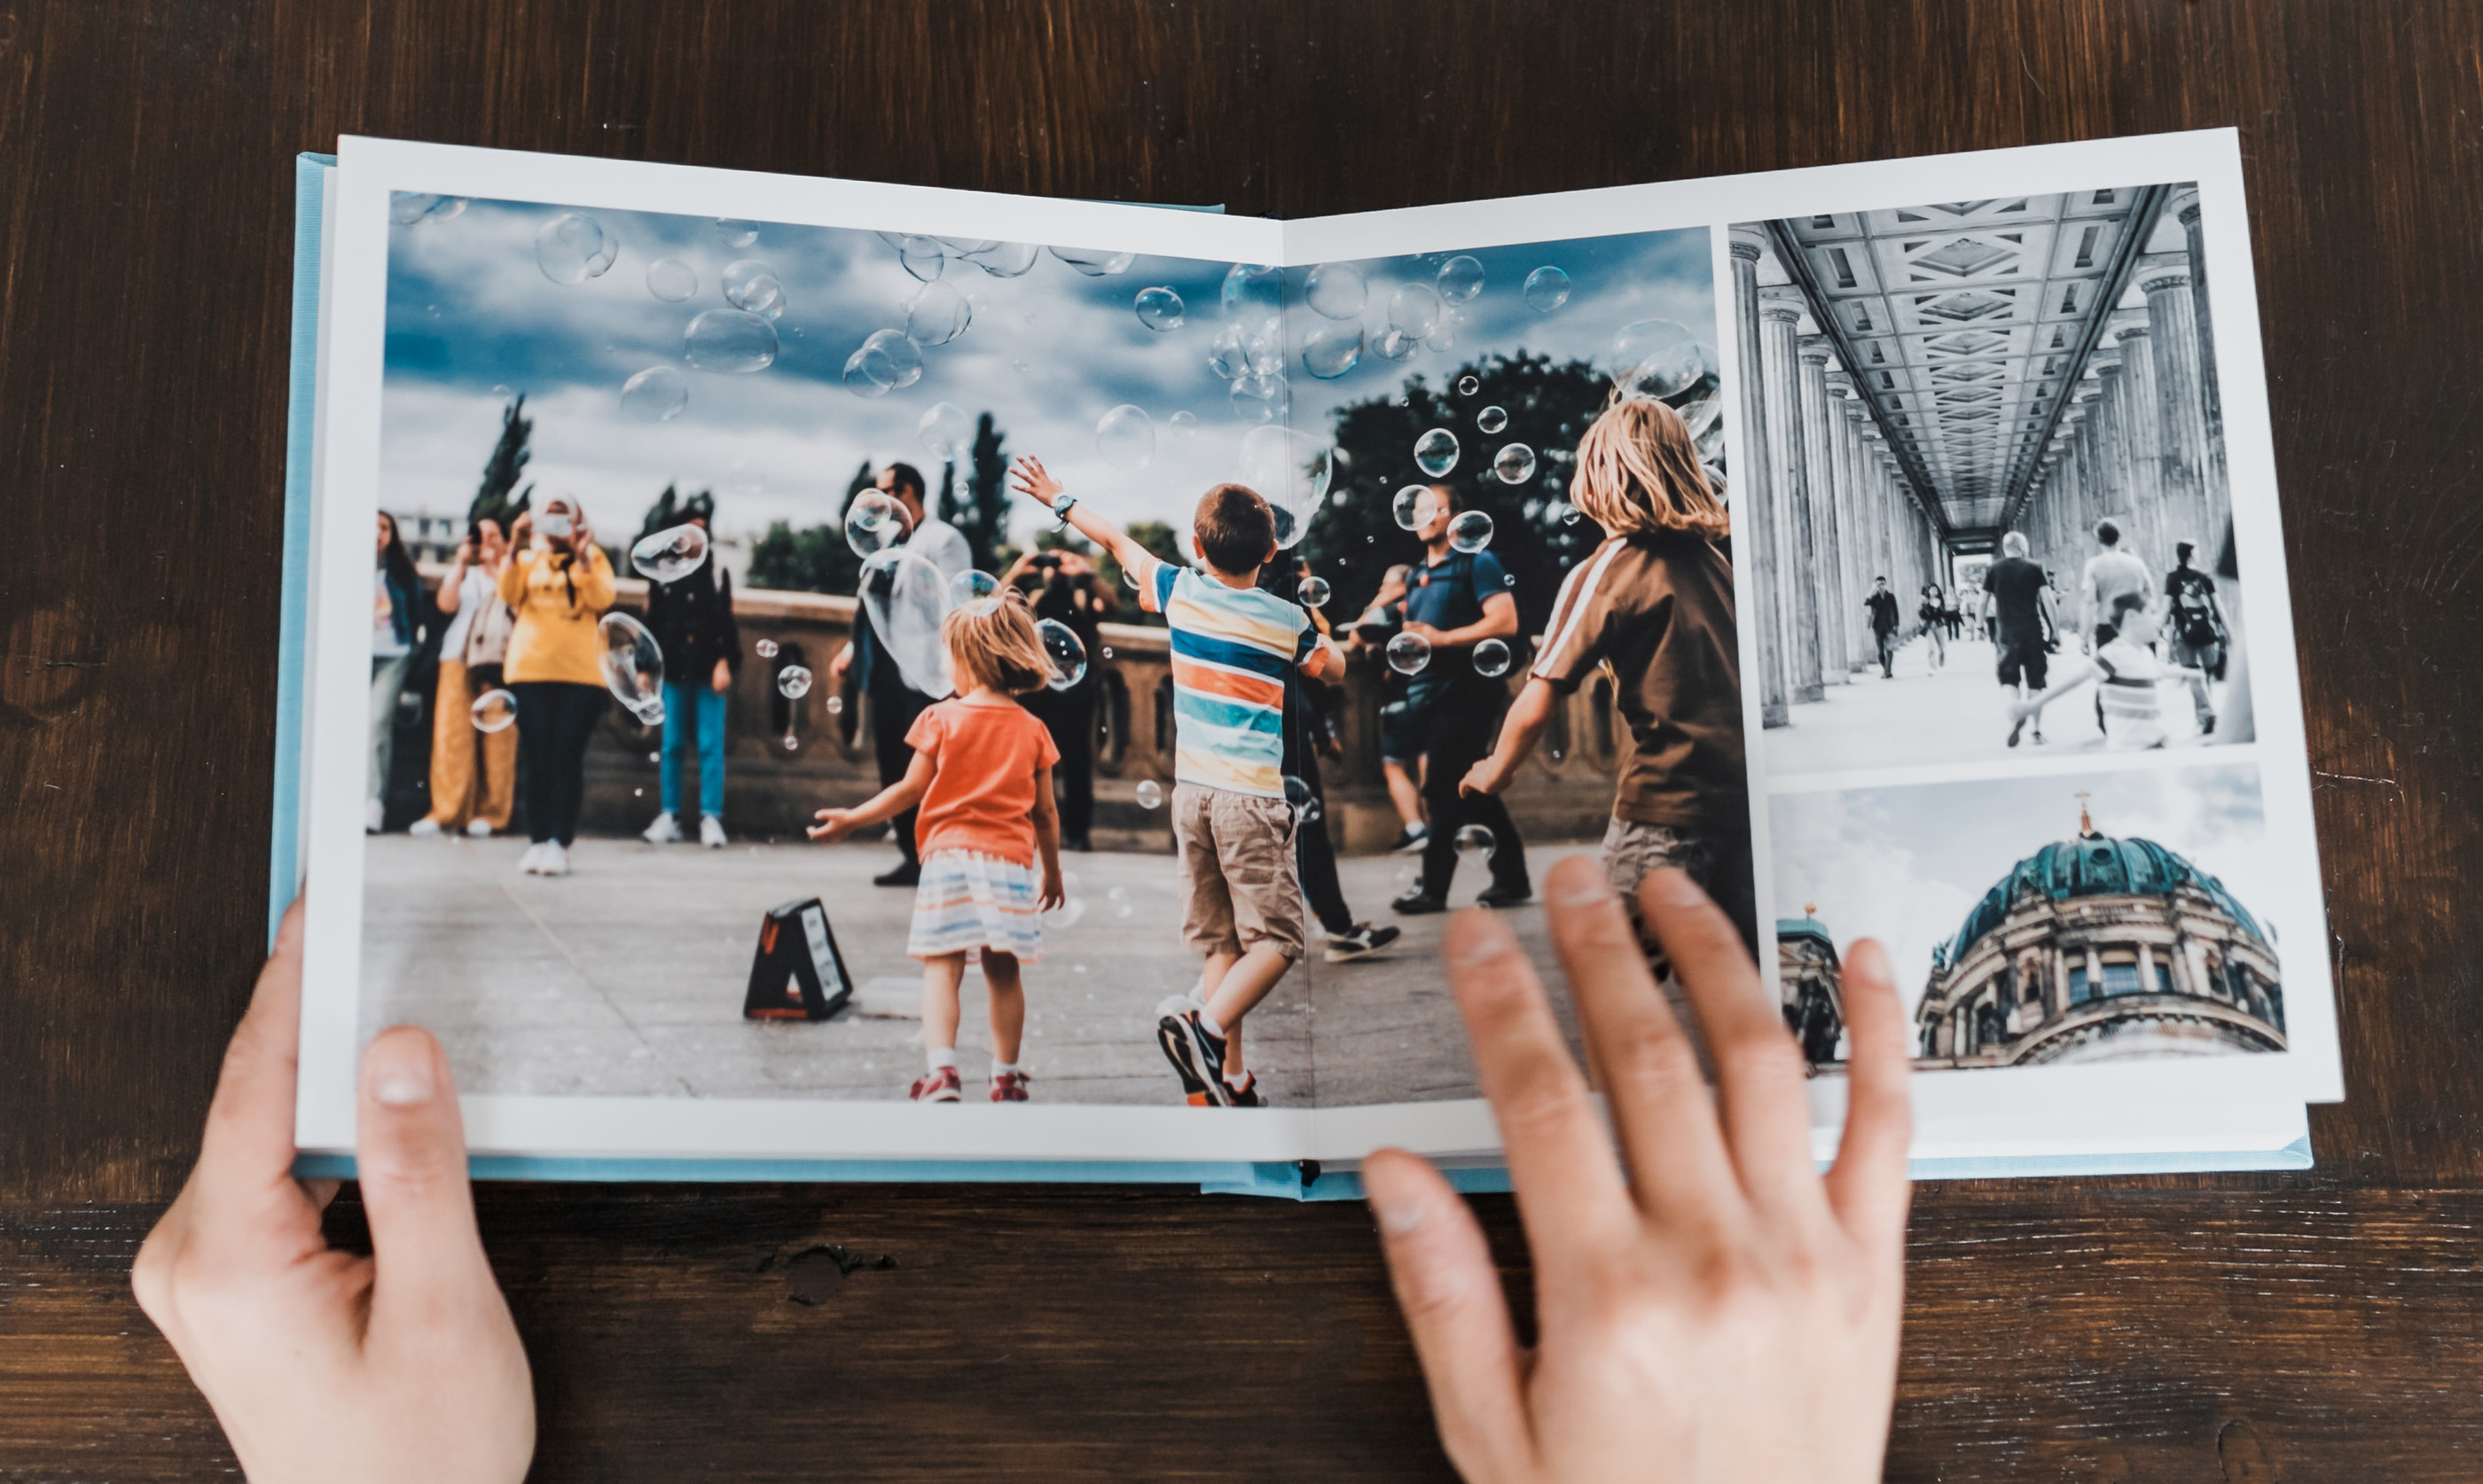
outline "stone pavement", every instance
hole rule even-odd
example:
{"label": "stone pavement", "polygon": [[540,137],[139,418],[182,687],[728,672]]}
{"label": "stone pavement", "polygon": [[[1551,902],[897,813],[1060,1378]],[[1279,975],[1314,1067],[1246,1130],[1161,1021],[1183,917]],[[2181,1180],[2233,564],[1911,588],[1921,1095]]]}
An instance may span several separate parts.
{"label": "stone pavement", "polygon": [[[565,879],[520,875],[522,841],[386,835],[368,839],[362,996],[364,1035],[399,1020],[426,1025],[444,1042],[463,1091],[503,1094],[900,1100],[921,1069],[918,966],[903,954],[913,892],[869,886],[895,857],[886,844],[738,844],[720,852],[613,839],[580,839]],[[1288,1106],[1338,1105],[1478,1097],[1461,1028],[1436,962],[1443,916],[1394,919],[1385,908],[1410,860],[1375,856],[1341,861],[1348,899],[1362,915],[1407,929],[1385,954],[1350,965],[1327,966],[1315,948],[1246,1021],[1245,1048],[1273,1101]],[[1157,1001],[1190,988],[1198,966],[1179,942],[1180,883],[1168,855],[1098,853],[1065,858],[1085,912],[1071,927],[1047,930],[1045,960],[1028,968],[1028,1022],[1023,1057],[1040,1100],[1098,1103],[1177,1103],[1180,1089],[1152,1039]],[[852,1008],[830,1022],[747,1021],[739,1014],[762,913],[779,903],[816,895],[823,901],[858,992]],[[990,1039],[978,976],[967,975],[959,1062],[975,1096],[989,1066]],[[1508,914],[1537,962],[1550,963],[1537,905]],[[1530,848],[1536,882],[1553,861],[1591,844]],[[1479,866],[1465,866],[1451,898],[1461,905],[1485,884]]]}

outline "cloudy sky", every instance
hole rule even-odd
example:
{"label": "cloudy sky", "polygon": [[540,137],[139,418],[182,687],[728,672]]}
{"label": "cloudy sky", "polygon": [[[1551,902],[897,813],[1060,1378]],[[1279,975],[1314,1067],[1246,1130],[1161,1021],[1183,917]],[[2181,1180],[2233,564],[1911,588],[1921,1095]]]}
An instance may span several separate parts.
{"label": "cloudy sky", "polygon": [[[494,441],[507,389],[523,390],[535,426],[529,477],[544,490],[573,490],[606,540],[634,533],[645,509],[667,483],[716,489],[724,534],[832,521],[856,465],[905,458],[940,480],[917,424],[940,401],[995,415],[1011,454],[1035,452],[1075,490],[1116,518],[1164,518],[1235,471],[1244,422],[1233,413],[1227,383],[1208,367],[1227,263],[1142,255],[1120,274],[1089,278],[1047,252],[1023,278],[1000,278],[950,253],[939,277],[968,295],[974,321],[955,341],[927,351],[920,382],[873,400],[844,388],[843,362],[872,331],[905,327],[907,301],[921,286],[876,232],[759,224],[757,241],[737,248],[708,219],[601,210],[590,214],[619,249],[607,272],[573,286],[554,282],[538,267],[535,236],[562,206],[477,200],[454,218],[391,227],[382,505],[406,514],[463,515]],[[1339,380],[1316,381],[1302,366],[1303,336],[1323,321],[1299,302],[1304,269],[1288,273],[1288,375],[1295,428],[1322,427],[1334,406],[1393,392],[1409,374],[1433,380],[1479,355],[1524,350],[1606,363],[1614,331],[1639,318],[1676,318],[1713,344],[1715,316],[1706,231],[1697,229],[1476,251],[1485,281],[1454,329],[1455,345],[1392,363],[1372,353]],[[786,287],[775,364],[754,374],[717,374],[685,364],[682,331],[697,312],[726,307],[719,279],[728,264],[750,257],[771,264]],[[1097,451],[1096,423],[1121,403],[1145,409],[1157,432],[1153,462],[1135,472],[1113,468]],[[690,390],[685,411],[654,425],[625,416],[619,391],[631,375],[657,365],[681,370]],[[1365,333],[1375,343],[1400,282],[1431,282],[1448,252],[1366,262]],[[1547,314],[1530,308],[1520,288],[1530,273],[1551,265],[1570,276],[1568,302]],[[1134,312],[1139,290],[1169,286],[1185,303],[1184,322],[1159,333]],[[649,289],[649,265],[671,258],[690,267],[698,284],[689,300],[667,304]],[[1170,419],[1187,410],[1197,431],[1178,437]]]}
{"label": "cloudy sky", "polygon": [[2268,857],[2256,767],[2240,764],[2195,768],[2137,770],[1770,796],[1771,829],[1777,913],[1792,918],[1810,903],[1840,946],[1868,933],[1888,946],[1909,1013],[1921,996],[1935,944],[1957,933],[1969,910],[2019,860],[2076,832],[2079,789],[2088,791],[2096,828],[2109,835],[2152,839],[2220,879],[2265,927],[2284,864]]}

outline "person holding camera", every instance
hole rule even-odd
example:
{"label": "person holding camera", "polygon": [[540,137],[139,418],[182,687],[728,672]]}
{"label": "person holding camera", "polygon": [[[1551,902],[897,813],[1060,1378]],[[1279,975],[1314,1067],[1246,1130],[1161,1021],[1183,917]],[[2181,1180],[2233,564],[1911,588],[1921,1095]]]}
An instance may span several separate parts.
{"label": "person holding camera", "polygon": [[1102,645],[1099,624],[1117,611],[1117,600],[1085,555],[1064,548],[1021,554],[1002,579],[1003,589],[1034,589],[1028,601],[1033,619],[1057,621],[1074,633],[1089,657],[1086,671],[1076,683],[1060,690],[1046,689],[1022,697],[1020,702],[1045,725],[1061,757],[1053,772],[1060,786],[1061,845],[1068,850],[1090,852],[1094,803],[1095,705],[1101,691]]}
{"label": "person holding camera", "polygon": [[528,874],[568,875],[567,848],[574,838],[582,803],[584,755],[606,697],[601,667],[599,619],[615,601],[616,586],[610,562],[593,541],[584,516],[573,495],[555,494],[547,502],[539,521],[532,511],[520,515],[512,534],[514,546],[497,572],[498,596],[516,613],[503,668],[518,705],[520,745],[524,766],[524,801],[532,843],[520,867]]}
{"label": "person holding camera", "polygon": [[449,623],[442,637],[435,693],[429,812],[409,829],[414,836],[431,836],[460,829],[478,839],[507,829],[514,810],[518,733],[513,725],[486,732],[473,726],[473,704],[478,698],[502,687],[505,653],[516,617],[499,596],[494,574],[508,548],[499,521],[485,517],[471,521],[435,601]]}

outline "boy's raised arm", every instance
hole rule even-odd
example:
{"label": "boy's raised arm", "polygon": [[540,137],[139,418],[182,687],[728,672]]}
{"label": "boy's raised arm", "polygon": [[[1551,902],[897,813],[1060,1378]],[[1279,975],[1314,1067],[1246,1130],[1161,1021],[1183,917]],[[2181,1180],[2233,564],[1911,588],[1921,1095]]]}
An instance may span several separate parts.
{"label": "boy's raised arm", "polygon": [[[1094,543],[1110,552],[1125,570],[1143,574],[1144,564],[1161,560],[1108,519],[1082,503],[1075,504],[1060,517]],[[1038,458],[1021,456],[1010,469],[1013,486],[1021,493],[1056,515],[1055,501],[1064,491],[1064,487],[1045,469]],[[1141,588],[1142,605],[1154,612],[1152,593]]]}

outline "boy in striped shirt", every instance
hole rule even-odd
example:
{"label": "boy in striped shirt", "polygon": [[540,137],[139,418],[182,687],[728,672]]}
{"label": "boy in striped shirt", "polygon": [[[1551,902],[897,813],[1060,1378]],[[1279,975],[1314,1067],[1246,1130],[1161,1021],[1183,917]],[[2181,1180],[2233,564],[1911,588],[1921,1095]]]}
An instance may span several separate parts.
{"label": "boy in striped shirt", "polygon": [[1269,994],[1305,949],[1305,919],[1292,845],[1295,821],[1285,792],[1282,770],[1285,675],[1295,666],[1313,679],[1343,672],[1343,655],[1314,628],[1305,610],[1257,587],[1259,570],[1276,557],[1275,517],[1264,497],[1240,485],[1212,488],[1197,503],[1193,531],[1203,571],[1162,563],[1113,523],[1078,503],[1033,458],[1020,458],[1012,472],[1014,487],[1107,550],[1138,580],[1142,607],[1164,615],[1169,629],[1176,723],[1173,821],[1186,888],[1184,940],[1205,959],[1199,1002],[1173,998],[1161,1007],[1157,1037],[1193,1106],[1265,1106],[1242,1056],[1241,1020]]}

